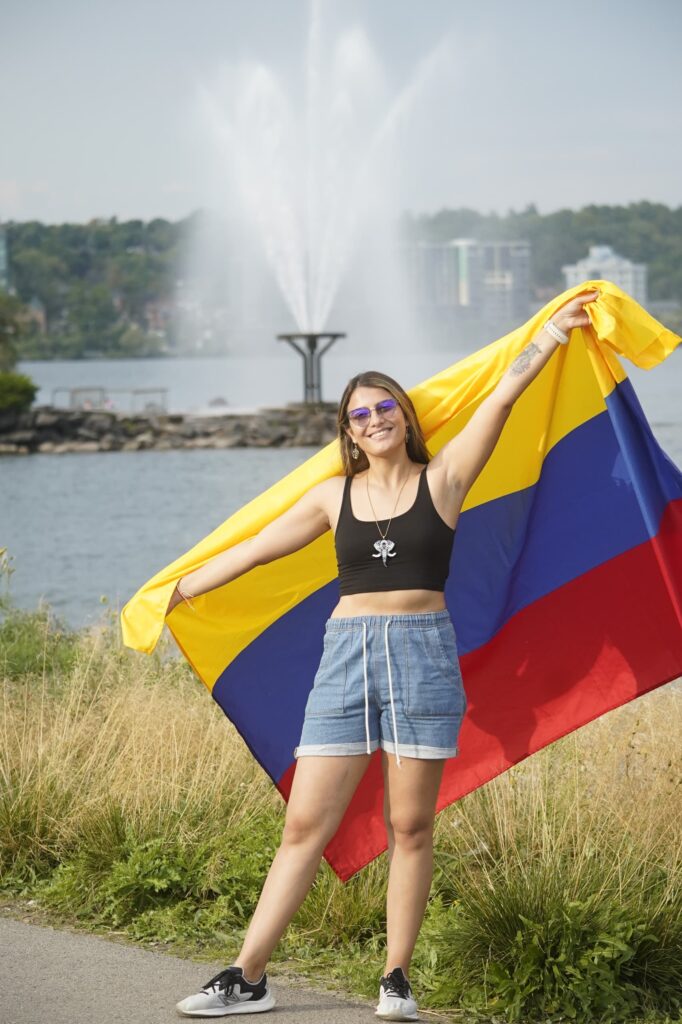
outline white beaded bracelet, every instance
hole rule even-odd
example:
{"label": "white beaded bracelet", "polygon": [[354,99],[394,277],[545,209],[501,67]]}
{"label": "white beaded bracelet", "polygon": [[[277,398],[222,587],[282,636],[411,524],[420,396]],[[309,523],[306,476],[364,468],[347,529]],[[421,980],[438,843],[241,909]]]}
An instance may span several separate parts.
{"label": "white beaded bracelet", "polygon": [[562,330],[550,319],[543,325],[543,329],[545,330],[560,343],[566,345],[569,340],[569,335]]}

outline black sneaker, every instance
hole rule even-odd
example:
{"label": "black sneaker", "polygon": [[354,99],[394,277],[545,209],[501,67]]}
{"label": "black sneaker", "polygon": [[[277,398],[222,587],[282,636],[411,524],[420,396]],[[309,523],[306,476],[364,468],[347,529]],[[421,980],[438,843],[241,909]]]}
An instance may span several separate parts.
{"label": "black sneaker", "polygon": [[380,983],[380,1000],[376,1009],[375,1014],[383,1019],[401,1021],[414,1021],[419,1019],[417,1013],[417,1006],[408,980],[401,967],[396,967],[387,975],[382,977]]}
{"label": "black sneaker", "polygon": [[275,1000],[268,986],[265,972],[259,981],[252,983],[245,979],[241,967],[231,966],[218,974],[203,986],[199,993],[187,997],[176,1004],[176,1008],[180,1014],[188,1016],[218,1016],[230,1014],[254,1013],[267,1011],[275,1007]]}

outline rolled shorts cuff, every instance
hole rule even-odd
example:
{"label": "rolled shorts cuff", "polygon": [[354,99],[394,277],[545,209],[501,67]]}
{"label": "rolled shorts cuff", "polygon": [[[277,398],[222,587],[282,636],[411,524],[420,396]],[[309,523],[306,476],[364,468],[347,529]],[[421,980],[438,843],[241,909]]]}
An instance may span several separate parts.
{"label": "rolled shorts cuff", "polygon": [[[458,747],[438,747],[423,745],[415,745],[405,744],[400,742],[400,752],[401,756],[423,759],[445,759],[457,757],[459,753]],[[386,752],[396,754],[395,744],[392,741],[381,739],[381,746]]]}
{"label": "rolled shorts cuff", "polygon": [[[313,755],[354,755],[367,753],[367,745],[365,741],[360,742],[339,743],[323,744],[309,744],[297,746],[294,750],[294,759],[300,756]],[[370,746],[370,752],[373,752],[380,747],[378,740],[372,740]]]}
{"label": "rolled shorts cuff", "polygon": [[[297,746],[294,750],[294,758],[301,756],[336,756],[366,754],[367,750],[366,742],[357,743],[310,744]],[[422,745],[400,744],[401,755],[420,759],[446,759],[453,758],[459,755],[459,747],[449,747],[445,748]],[[380,742],[372,741],[369,752],[373,753],[380,747],[389,753],[395,754],[395,744],[391,741],[382,739]]]}

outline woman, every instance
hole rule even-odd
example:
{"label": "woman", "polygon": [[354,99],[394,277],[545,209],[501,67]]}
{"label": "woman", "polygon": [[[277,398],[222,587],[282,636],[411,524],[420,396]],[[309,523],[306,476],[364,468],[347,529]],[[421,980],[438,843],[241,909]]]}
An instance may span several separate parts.
{"label": "woman", "polygon": [[375,748],[381,747],[385,786],[384,813],[388,837],[387,954],[376,1015],[391,1020],[417,1020],[417,1008],[407,976],[431,886],[433,859],[432,841],[436,802],[445,760],[457,754],[457,738],[466,703],[458,662],[455,635],[443,594],[458,515],[467,494],[493,450],[515,401],[574,328],[590,323],[583,305],[598,298],[595,290],[578,296],[564,305],[511,364],[492,392],[483,400],[463,429],[430,459],[411,400],[393,379],[377,372],[364,373],[350,380],[339,405],[338,422],[344,473],[313,486],[299,501],[255,536],[227,550],[179,581],[168,608],[225,584],[251,569],[304,547],[330,528],[335,534],[341,597],[326,624],[323,656],[309,697],[281,842],[237,958],[198,992],[176,1004],[182,1015],[213,1016],[270,1010],[275,1004],[264,972],[274,947],[304,899],[316,875],[324,848],[334,835]]}

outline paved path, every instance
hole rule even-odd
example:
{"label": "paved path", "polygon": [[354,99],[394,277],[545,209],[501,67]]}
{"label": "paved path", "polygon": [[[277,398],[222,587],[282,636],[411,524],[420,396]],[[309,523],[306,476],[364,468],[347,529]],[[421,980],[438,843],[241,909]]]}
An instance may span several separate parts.
{"label": "paved path", "polygon": [[[87,933],[60,930],[0,915],[0,1024],[170,1024],[191,1020],[176,1013],[175,1002],[196,990],[226,964],[198,963]],[[258,1019],[305,1024],[371,1024],[376,1021],[373,1004],[346,1000],[334,994],[277,980],[275,975],[271,984],[278,1006]],[[231,1015],[217,1020],[252,1020],[254,1015]]]}

